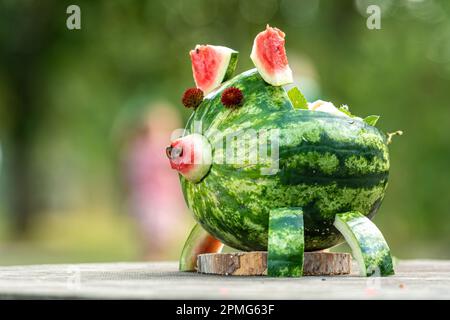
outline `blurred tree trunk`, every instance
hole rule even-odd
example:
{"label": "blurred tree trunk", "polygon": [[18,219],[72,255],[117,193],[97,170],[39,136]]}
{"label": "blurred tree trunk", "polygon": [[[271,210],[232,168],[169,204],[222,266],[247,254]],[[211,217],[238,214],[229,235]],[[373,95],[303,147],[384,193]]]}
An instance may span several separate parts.
{"label": "blurred tree trunk", "polygon": [[13,221],[14,235],[21,237],[27,233],[32,215],[35,201],[32,190],[33,177],[31,149],[32,150],[34,128],[39,120],[32,96],[32,88],[33,84],[27,73],[33,70],[36,62],[34,58],[26,55],[22,55],[23,64],[9,73],[9,76],[12,93],[15,99],[14,110],[13,124],[11,124],[10,159],[10,166],[11,206],[13,217]]}
{"label": "blurred tree trunk", "polygon": [[[54,32],[50,31],[51,19],[55,17],[55,13],[46,1],[31,1],[21,5],[2,8],[2,25],[8,29],[2,47],[4,69],[10,92],[12,104],[7,106],[11,121],[8,125],[9,129],[9,147],[5,156],[8,160],[10,169],[8,185],[10,189],[10,203],[14,236],[20,238],[27,235],[33,215],[36,211],[36,198],[33,190],[40,187],[33,177],[33,151],[34,137],[42,122],[41,113],[45,115],[45,110],[39,110],[40,86],[42,80],[39,76],[39,69],[44,52],[54,37]],[[60,11],[59,16],[64,19],[65,11]],[[62,23],[61,28],[66,26]]]}

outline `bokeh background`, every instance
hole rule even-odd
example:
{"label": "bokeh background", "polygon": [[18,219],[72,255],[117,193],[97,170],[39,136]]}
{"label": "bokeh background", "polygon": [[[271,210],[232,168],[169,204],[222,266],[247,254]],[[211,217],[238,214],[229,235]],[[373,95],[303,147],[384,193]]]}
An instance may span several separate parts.
{"label": "bokeh background", "polygon": [[[391,147],[391,179],[385,200],[375,220],[387,239],[394,254],[401,258],[450,258],[450,1],[416,0],[379,1],[373,0],[342,1],[320,0],[192,0],[156,1],[102,0],[96,1],[0,0],[0,265],[34,263],[176,259],[193,221],[182,201],[175,173],[169,170],[163,153],[171,130],[182,126],[190,112],[181,106],[180,97],[185,88],[194,86],[188,52],[198,43],[224,45],[241,51],[238,72],[253,67],[249,56],[254,36],[268,23],[286,31],[288,56],[298,84],[309,100],[321,99],[349,105],[352,112],[360,116],[375,114],[382,115],[378,126],[385,131],[403,130],[405,134],[395,139]],[[366,26],[368,4],[378,4],[381,8],[381,30],[369,30]],[[68,30],[66,9],[72,3],[81,7],[81,30]]]}

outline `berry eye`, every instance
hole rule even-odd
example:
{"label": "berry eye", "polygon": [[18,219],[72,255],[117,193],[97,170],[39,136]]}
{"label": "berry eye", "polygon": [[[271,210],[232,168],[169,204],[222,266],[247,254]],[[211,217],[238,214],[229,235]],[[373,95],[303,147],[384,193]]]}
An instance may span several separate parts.
{"label": "berry eye", "polygon": [[226,89],[225,89],[222,94],[221,99],[222,104],[227,108],[234,108],[238,107],[242,105],[244,96],[241,90],[235,87],[230,87]]}
{"label": "berry eye", "polygon": [[182,100],[183,105],[187,108],[192,108],[195,110],[201,103],[203,101],[204,95],[202,90],[198,88],[190,88],[185,91],[183,95]]}

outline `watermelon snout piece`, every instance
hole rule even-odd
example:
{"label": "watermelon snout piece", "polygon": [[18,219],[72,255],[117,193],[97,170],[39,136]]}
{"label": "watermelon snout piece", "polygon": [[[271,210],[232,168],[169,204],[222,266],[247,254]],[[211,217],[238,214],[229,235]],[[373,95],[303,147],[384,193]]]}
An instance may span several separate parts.
{"label": "watermelon snout piece", "polygon": [[189,181],[198,182],[208,173],[212,162],[212,149],[207,139],[201,134],[194,133],[175,140],[172,142],[170,146],[166,148],[166,154],[168,158],[172,169],[176,170]]}

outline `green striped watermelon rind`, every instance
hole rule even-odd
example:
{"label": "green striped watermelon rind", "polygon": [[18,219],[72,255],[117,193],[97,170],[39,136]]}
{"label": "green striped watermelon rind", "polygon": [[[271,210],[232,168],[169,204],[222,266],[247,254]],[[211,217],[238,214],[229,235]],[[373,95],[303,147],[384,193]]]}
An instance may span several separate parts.
{"label": "green striped watermelon rind", "polygon": [[354,256],[358,263],[360,271],[360,275],[365,276],[379,275],[384,276],[394,275],[393,263],[389,247],[379,229],[367,218],[358,212],[337,213],[334,225],[344,236],[351,249]]}
{"label": "green striped watermelon rind", "polygon": [[222,80],[223,82],[228,80],[231,79],[236,69],[238,60],[239,52],[234,50],[233,51],[231,54],[227,69],[224,76],[223,80]]}
{"label": "green striped watermelon rind", "polygon": [[211,242],[216,240],[197,223],[192,229],[185,243],[180,256],[179,263],[179,271],[195,271],[197,264],[197,258],[198,254],[214,252],[220,252],[224,246],[216,243],[212,246],[217,250],[211,251]]}
{"label": "green striped watermelon rind", "polygon": [[[205,135],[213,148],[213,164],[208,174],[200,183],[193,184],[180,177],[185,199],[196,219],[209,233],[231,247],[247,251],[267,249],[269,210],[284,207],[302,207],[304,214],[305,251],[321,250],[335,245],[343,241],[341,234],[333,225],[336,212],[358,211],[369,217],[373,216],[382,202],[388,179],[389,157],[384,133],[360,120],[307,110],[294,110],[284,88],[271,86],[264,81],[256,70],[252,69],[241,74],[226,82],[207,96],[188,121],[186,133],[197,132]],[[248,129],[280,129],[280,171],[274,175],[261,175],[261,169],[267,167],[269,163],[216,164],[220,157],[220,150],[217,146],[221,140],[218,131],[226,135]],[[244,102],[241,108],[233,110],[225,109],[220,101],[222,91],[231,86],[239,88],[244,93]],[[238,150],[242,145],[236,140],[235,146]],[[199,120],[202,124],[201,129],[197,125]]]}
{"label": "green striped watermelon rind", "polygon": [[279,208],[270,211],[269,220],[267,259],[267,268],[268,276],[275,277],[299,277],[303,275],[304,232],[303,231],[303,213],[301,208]]}

